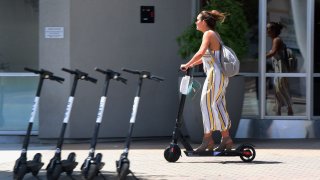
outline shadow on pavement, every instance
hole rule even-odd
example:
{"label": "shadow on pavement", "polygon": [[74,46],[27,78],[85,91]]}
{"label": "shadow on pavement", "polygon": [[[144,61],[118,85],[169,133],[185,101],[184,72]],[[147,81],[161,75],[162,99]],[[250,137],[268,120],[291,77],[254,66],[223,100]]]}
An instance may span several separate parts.
{"label": "shadow on pavement", "polygon": [[240,164],[245,165],[262,164],[280,164],[283,162],[273,161],[253,161],[248,163],[241,161],[214,161],[210,162],[206,161],[205,162],[201,162],[197,161],[199,162],[176,162],[174,163],[190,164],[194,164],[192,163],[196,164],[199,163],[204,164],[208,163],[207,164],[213,163],[218,164]]}
{"label": "shadow on pavement", "polygon": [[[117,175],[115,172],[105,171],[101,171],[102,175],[97,176],[94,180],[118,180]],[[68,176],[64,173],[62,173],[59,179],[60,180],[84,180],[84,178],[82,176],[80,171],[74,171],[72,175],[73,176]],[[26,174],[23,179],[26,180],[47,180],[46,176],[46,172],[45,170],[41,170],[36,178],[35,176],[34,176],[30,173]],[[13,178],[13,172],[11,171],[0,171],[0,179],[3,180],[12,180]],[[129,180],[136,180],[130,173],[127,178]],[[142,180],[142,178],[136,177],[140,180]]]}
{"label": "shadow on pavement", "polygon": [[319,139],[236,139],[233,141],[237,144],[242,144],[246,143],[253,144],[256,149],[307,149],[311,150],[316,149],[320,149],[320,143]]}

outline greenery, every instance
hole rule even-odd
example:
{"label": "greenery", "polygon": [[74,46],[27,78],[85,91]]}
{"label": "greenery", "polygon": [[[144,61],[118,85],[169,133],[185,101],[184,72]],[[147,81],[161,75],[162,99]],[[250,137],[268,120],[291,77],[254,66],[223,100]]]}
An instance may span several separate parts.
{"label": "greenery", "polygon": [[[247,51],[248,47],[247,43],[246,34],[248,30],[248,24],[244,12],[242,5],[239,1],[233,0],[208,0],[206,5],[202,10],[213,10],[215,9],[228,15],[223,23],[217,23],[216,31],[219,33],[225,44],[233,49],[237,55],[240,60],[242,56],[244,56]],[[180,48],[179,49],[179,55],[184,59],[188,58],[193,54],[197,52],[201,44],[202,37],[202,33],[196,30],[196,26],[194,22],[193,24],[188,27],[177,39],[178,44]]]}

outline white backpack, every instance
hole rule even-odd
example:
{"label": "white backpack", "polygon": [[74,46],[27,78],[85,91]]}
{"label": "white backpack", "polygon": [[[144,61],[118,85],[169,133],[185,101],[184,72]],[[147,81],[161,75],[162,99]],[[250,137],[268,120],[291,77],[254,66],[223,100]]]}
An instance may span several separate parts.
{"label": "white backpack", "polygon": [[[240,66],[240,62],[237,57],[234,51],[229,47],[225,46],[223,42],[219,36],[215,33],[214,33],[217,38],[218,38],[220,45],[220,63],[218,60],[217,63],[220,68],[222,72],[225,76],[230,77],[237,75],[239,72]],[[212,57],[213,55],[209,49],[209,51]]]}

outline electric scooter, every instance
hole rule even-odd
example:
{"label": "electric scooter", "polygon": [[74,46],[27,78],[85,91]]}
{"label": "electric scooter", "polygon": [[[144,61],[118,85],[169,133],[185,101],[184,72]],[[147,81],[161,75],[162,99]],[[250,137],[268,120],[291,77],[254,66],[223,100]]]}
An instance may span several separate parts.
{"label": "electric scooter", "polygon": [[41,159],[42,159],[42,155],[40,153],[36,153],[33,158],[33,160],[31,160],[27,161],[27,152],[32,128],[35,117],[38,110],[41,91],[43,83],[45,79],[53,80],[58,82],[61,83],[65,80],[64,79],[53,75],[53,73],[49,71],[43,69],[39,70],[36,70],[28,68],[23,68],[27,71],[35,73],[40,75],[37,89],[36,94],[32,108],[31,117],[30,117],[28,126],[22,147],[21,153],[20,157],[16,160],[13,171],[13,174],[14,180],[22,180],[25,175],[26,174],[32,172],[33,176],[37,176],[40,170],[44,164]]}
{"label": "electric scooter", "polygon": [[101,162],[102,158],[102,154],[100,153],[95,154],[96,147],[99,130],[103,115],[105,107],[107,97],[107,93],[110,81],[110,80],[114,79],[112,80],[120,81],[125,84],[127,80],[119,76],[122,74],[108,69],[106,70],[102,70],[98,68],[95,68],[95,70],[105,75],[106,76],[105,83],[102,96],[101,95],[100,102],[98,112],[96,120],[96,123],[93,136],[91,140],[91,144],[89,154],[87,158],[85,160],[81,167],[81,172],[84,178],[88,180],[92,180],[93,179],[100,174],[100,170],[102,169],[105,164],[104,162]]}
{"label": "electric scooter", "polygon": [[152,75],[150,72],[146,71],[142,71],[125,69],[123,68],[122,70],[129,73],[139,75],[138,86],[138,90],[137,88],[135,99],[134,97],[134,102],[130,120],[130,125],[128,134],[126,139],[124,152],[121,154],[120,158],[117,162],[116,160],[116,165],[118,176],[120,180],[125,180],[128,174],[131,173],[133,174],[131,170],[129,169],[130,165],[129,159],[128,158],[128,154],[130,146],[131,138],[136,117],[139,103],[140,99],[141,90],[142,84],[144,79],[148,79],[153,80],[159,82],[164,80],[165,79]]}
{"label": "electric scooter", "polygon": [[[187,95],[188,94],[181,94],[179,108],[173,133],[172,137],[172,141],[170,145],[165,149],[164,154],[164,158],[169,162],[175,162],[180,158],[181,154],[181,150],[178,144],[179,139],[186,150],[184,151],[185,155],[189,157],[210,156],[239,156],[243,162],[252,162],[256,155],[256,153],[253,145],[249,144],[243,144],[239,146],[235,149],[219,151],[206,151],[198,152],[194,150],[186,138],[183,134],[181,130],[181,127],[183,122],[183,118],[182,116],[185,102]],[[191,72],[188,68],[186,75],[186,76],[190,76]]]}
{"label": "electric scooter", "polygon": [[71,176],[75,167],[77,166],[78,162],[75,161],[75,156],[77,155],[73,152],[71,152],[66,160],[61,160],[61,152],[64,139],[64,136],[70,116],[74,100],[74,97],[78,81],[80,80],[84,80],[89,81],[93,83],[97,83],[97,80],[89,76],[88,74],[77,69],[74,71],[69,69],[63,68],[62,69],[62,70],[75,76],[74,77],[74,78],[72,87],[70,95],[68,99],[68,101],[62,127],[59,138],[57,144],[55,154],[53,158],[50,161],[46,169],[47,171],[47,179],[50,180],[57,180],[60,176],[61,173],[66,172],[67,176]]}

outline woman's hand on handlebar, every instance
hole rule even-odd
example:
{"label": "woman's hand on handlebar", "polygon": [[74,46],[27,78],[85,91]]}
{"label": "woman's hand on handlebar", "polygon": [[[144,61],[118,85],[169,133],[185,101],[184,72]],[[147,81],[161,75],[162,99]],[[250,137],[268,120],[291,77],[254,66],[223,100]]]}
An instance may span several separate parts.
{"label": "woman's hand on handlebar", "polygon": [[189,67],[188,68],[187,64],[181,64],[180,69],[182,71],[187,71]]}

